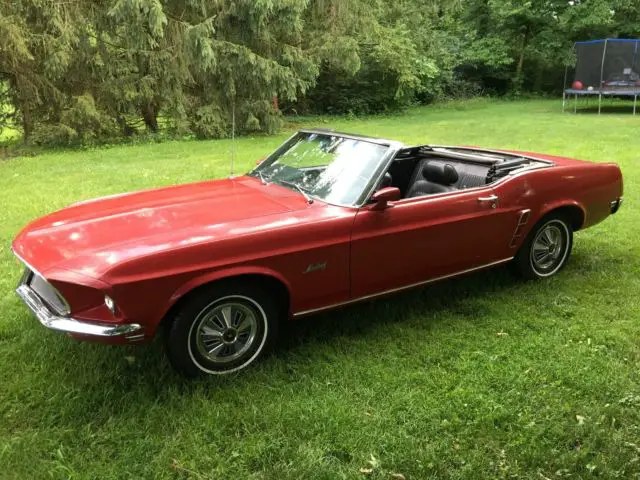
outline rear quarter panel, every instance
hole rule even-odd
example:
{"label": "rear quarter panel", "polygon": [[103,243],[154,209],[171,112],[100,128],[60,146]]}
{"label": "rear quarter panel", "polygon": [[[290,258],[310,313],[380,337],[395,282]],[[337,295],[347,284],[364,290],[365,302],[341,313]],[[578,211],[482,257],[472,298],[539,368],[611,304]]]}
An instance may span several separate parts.
{"label": "rear quarter panel", "polygon": [[[518,212],[528,208],[532,212],[521,236],[512,248],[515,253],[532,227],[544,216],[557,208],[566,207],[578,207],[584,216],[580,229],[591,227],[600,222],[610,215],[610,202],[624,195],[621,171],[617,165],[612,163],[593,163],[570,159],[530,155],[553,161],[555,166],[521,173],[497,183],[494,188],[500,199],[500,208],[507,208]],[[517,222],[517,214],[513,221]]]}

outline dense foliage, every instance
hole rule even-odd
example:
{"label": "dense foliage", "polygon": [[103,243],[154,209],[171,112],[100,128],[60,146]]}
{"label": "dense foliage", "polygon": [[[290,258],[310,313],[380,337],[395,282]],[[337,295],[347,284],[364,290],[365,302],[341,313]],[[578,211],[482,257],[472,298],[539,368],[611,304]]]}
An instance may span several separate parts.
{"label": "dense foliage", "polygon": [[279,127],[281,111],[296,113],[324,112],[361,113],[384,111],[414,102],[428,102],[443,96],[467,96],[483,92],[503,94],[557,89],[561,84],[564,65],[572,61],[571,45],[574,40],[608,36],[635,36],[640,30],[640,13],[635,0],[467,0],[163,0],[67,0],[61,3],[44,0],[0,0],[0,128],[10,123],[21,127],[25,140],[37,143],[66,144],[130,135],[139,131],[189,133],[201,138],[228,136],[235,117],[236,132],[274,131]]}

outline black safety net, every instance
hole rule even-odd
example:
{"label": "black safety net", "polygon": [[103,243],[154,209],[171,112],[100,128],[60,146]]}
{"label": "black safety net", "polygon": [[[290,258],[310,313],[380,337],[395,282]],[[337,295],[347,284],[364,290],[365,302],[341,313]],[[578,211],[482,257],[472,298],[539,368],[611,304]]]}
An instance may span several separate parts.
{"label": "black safety net", "polygon": [[617,95],[640,95],[640,40],[622,39],[609,39],[583,42],[577,42],[575,48],[577,57],[575,71],[572,84],[564,87],[573,94],[606,93]]}

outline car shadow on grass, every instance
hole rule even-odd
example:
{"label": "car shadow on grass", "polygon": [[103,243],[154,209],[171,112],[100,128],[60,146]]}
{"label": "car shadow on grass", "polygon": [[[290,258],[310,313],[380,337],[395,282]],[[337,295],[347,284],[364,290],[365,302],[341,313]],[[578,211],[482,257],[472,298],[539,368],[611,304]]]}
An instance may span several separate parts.
{"label": "car shadow on grass", "polygon": [[[328,339],[335,335],[364,335],[370,327],[390,321],[401,322],[409,314],[421,309],[427,309],[432,312],[444,309],[451,309],[462,299],[488,294],[507,288],[514,283],[514,277],[505,266],[404,291],[391,295],[296,319],[281,326],[281,340],[275,353],[294,349],[301,344],[312,342],[317,338]],[[34,335],[47,335],[47,341],[59,342],[58,348],[47,349],[42,354],[48,356],[47,362],[52,366],[59,366],[67,355],[73,356],[75,367],[84,369],[90,366],[107,374],[114,366],[114,361],[117,357],[119,363],[133,367],[141,363],[148,367],[154,364],[163,363],[162,369],[169,367],[162,352],[164,335],[161,330],[155,340],[148,345],[132,346],[111,346],[86,342],[77,342],[55,332],[43,332],[40,325],[33,324]],[[78,356],[85,356],[80,363]],[[384,309],[385,314],[380,314],[380,309]],[[71,377],[76,376],[71,368]],[[156,373],[156,369],[152,367],[151,372]],[[131,367],[132,372],[139,369]]]}
{"label": "car shadow on grass", "polygon": [[374,299],[350,305],[337,309],[297,319],[287,326],[282,336],[280,351],[295,349],[302,344],[319,341],[330,342],[333,336],[362,336],[372,329],[391,324],[403,324],[409,317],[423,316],[425,322],[436,321],[443,314],[467,318],[478,313],[471,310],[469,306],[476,298],[502,292],[525,283],[515,277],[508,267],[499,267],[410,289]]}
{"label": "car shadow on grass", "polygon": [[[508,265],[491,268],[405,290],[392,294],[295,319],[281,325],[277,346],[269,357],[237,375],[241,377],[249,375],[251,371],[262,370],[271,375],[279,375],[279,369],[271,368],[273,363],[284,364],[303,360],[306,364],[316,362],[313,356],[322,350],[322,346],[331,346],[334,339],[378,342],[377,330],[398,327],[405,329],[437,327],[442,320],[459,323],[460,329],[484,328],[481,320],[482,316],[490,315],[498,296],[503,302],[516,304],[522,301],[523,296],[531,297],[531,290],[537,291],[552,287],[550,282],[569,281],[590,271],[593,259],[577,250],[572,256],[569,266],[561,272],[561,276],[548,279],[527,281],[516,275]],[[170,368],[164,353],[159,351],[163,364]],[[317,361],[324,361],[320,352]],[[212,381],[210,376],[204,382]],[[213,380],[218,382],[223,376]]]}
{"label": "car shadow on grass", "polygon": [[[495,296],[519,298],[538,283],[519,280],[506,265],[404,291],[391,295],[294,320],[282,326],[277,347],[267,358],[242,372],[228,375],[189,380],[183,378],[172,370],[164,352],[165,333],[161,330],[152,343],[142,346],[110,346],[77,342],[64,338],[58,338],[59,348],[47,349],[45,362],[59,382],[78,385],[82,388],[128,391],[142,389],[158,392],[157,400],[162,397],[161,390],[176,390],[186,393],[202,388],[225,389],[244,384],[286,381],[290,363],[301,362],[307,365],[323,361],[322,348],[330,345],[337,338],[344,342],[380,341],[377,331],[381,328],[432,328],[446,317],[447,323],[458,322],[466,329],[484,328],[478,318],[489,313]],[[580,255],[572,259],[573,269],[580,268]]]}
{"label": "car shadow on grass", "polygon": [[[520,281],[504,266],[409,290],[391,296],[354,305],[297,320],[284,327],[278,347],[273,354],[242,372],[229,375],[189,380],[183,378],[172,370],[164,353],[162,334],[147,346],[113,346],[76,342],[52,332],[43,332],[38,324],[23,335],[38,355],[25,361],[16,377],[25,377],[23,385],[39,385],[38,389],[29,389],[30,403],[40,406],[39,413],[22,421],[37,423],[53,414],[60,422],[76,428],[85,424],[97,425],[118,418],[137,417],[148,409],[156,411],[156,415],[180,414],[191,405],[198,406],[204,402],[225,402],[270,394],[274,391],[290,388],[292,382],[304,382],[313,377],[326,375],[344,360],[345,365],[372,362],[372,354],[380,349],[395,348],[392,343],[400,340],[387,335],[387,330],[392,330],[402,337],[405,331],[419,332],[423,339],[431,337],[435,343],[443,329],[462,329],[484,335],[487,320],[500,303],[514,302],[540,288],[553,288],[548,279],[538,283]],[[580,275],[580,256],[573,260],[568,276]],[[62,395],[69,401],[53,403],[51,399]],[[54,411],[48,413],[49,404]]]}

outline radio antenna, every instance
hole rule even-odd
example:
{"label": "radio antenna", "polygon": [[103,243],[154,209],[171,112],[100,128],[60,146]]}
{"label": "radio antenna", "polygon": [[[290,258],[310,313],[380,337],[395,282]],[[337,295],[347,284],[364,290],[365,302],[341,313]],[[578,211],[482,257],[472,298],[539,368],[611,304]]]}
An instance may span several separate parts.
{"label": "radio antenna", "polygon": [[235,151],[235,96],[234,94],[232,105],[232,130],[231,159],[231,165],[230,178],[234,178]]}

